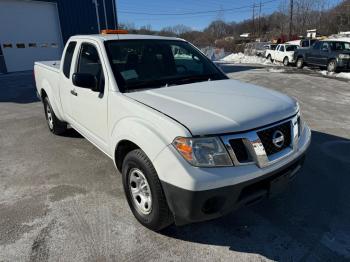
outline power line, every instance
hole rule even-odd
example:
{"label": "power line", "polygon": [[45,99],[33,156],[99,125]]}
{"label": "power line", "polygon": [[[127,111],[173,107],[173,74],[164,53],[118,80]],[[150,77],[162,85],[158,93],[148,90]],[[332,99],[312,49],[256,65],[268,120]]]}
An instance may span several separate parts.
{"label": "power line", "polygon": [[[248,8],[252,8],[253,6],[251,5],[245,5],[247,6],[243,6],[235,8],[221,9],[212,10],[200,11],[192,12],[172,13],[154,13],[142,12],[128,11],[122,10],[118,12],[120,13],[130,14],[141,15],[160,16],[176,16],[189,15],[202,14],[217,13],[217,12],[238,10]],[[271,0],[263,2],[260,4],[265,5],[274,2],[278,1],[282,1],[280,0]],[[255,3],[254,5],[255,8]]]}

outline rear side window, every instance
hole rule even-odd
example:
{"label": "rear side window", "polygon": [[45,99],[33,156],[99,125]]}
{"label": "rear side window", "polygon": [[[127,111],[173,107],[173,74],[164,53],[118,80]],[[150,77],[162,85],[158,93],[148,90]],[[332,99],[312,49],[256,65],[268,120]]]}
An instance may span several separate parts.
{"label": "rear side window", "polygon": [[73,54],[76,46],[76,42],[70,42],[67,48],[64,59],[63,70],[64,75],[68,78],[70,77],[70,71],[72,60]]}

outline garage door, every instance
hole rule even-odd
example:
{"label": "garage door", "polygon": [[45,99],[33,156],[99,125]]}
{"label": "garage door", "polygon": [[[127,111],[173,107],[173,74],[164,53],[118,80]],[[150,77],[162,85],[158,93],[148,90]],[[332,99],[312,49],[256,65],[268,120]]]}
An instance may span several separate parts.
{"label": "garage door", "polygon": [[0,0],[0,42],[7,70],[9,72],[32,70],[34,61],[49,60],[59,60],[62,49],[62,40],[56,3],[22,0]]}

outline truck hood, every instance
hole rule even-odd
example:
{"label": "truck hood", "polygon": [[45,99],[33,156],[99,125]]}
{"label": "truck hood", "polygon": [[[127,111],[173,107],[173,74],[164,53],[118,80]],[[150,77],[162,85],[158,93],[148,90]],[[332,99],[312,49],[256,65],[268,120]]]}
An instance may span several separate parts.
{"label": "truck hood", "polygon": [[295,100],[278,92],[254,85],[234,80],[220,80],[195,83],[134,92],[124,94],[127,96],[159,111],[178,121],[189,129],[193,135],[202,135],[219,134],[244,131],[256,128],[282,120],[296,114],[298,110],[298,104]]}

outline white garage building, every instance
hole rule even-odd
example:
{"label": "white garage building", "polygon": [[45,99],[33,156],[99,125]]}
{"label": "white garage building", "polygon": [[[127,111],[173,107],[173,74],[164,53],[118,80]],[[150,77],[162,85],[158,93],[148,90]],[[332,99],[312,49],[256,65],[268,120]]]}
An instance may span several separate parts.
{"label": "white garage building", "polygon": [[39,1],[17,0],[0,0],[0,73],[5,73],[28,70],[32,70],[34,61],[47,60],[55,60],[59,59],[65,42],[71,35],[78,34],[87,34],[96,33],[105,28],[116,28],[115,4],[114,0],[79,0],[69,1],[63,0]]}

